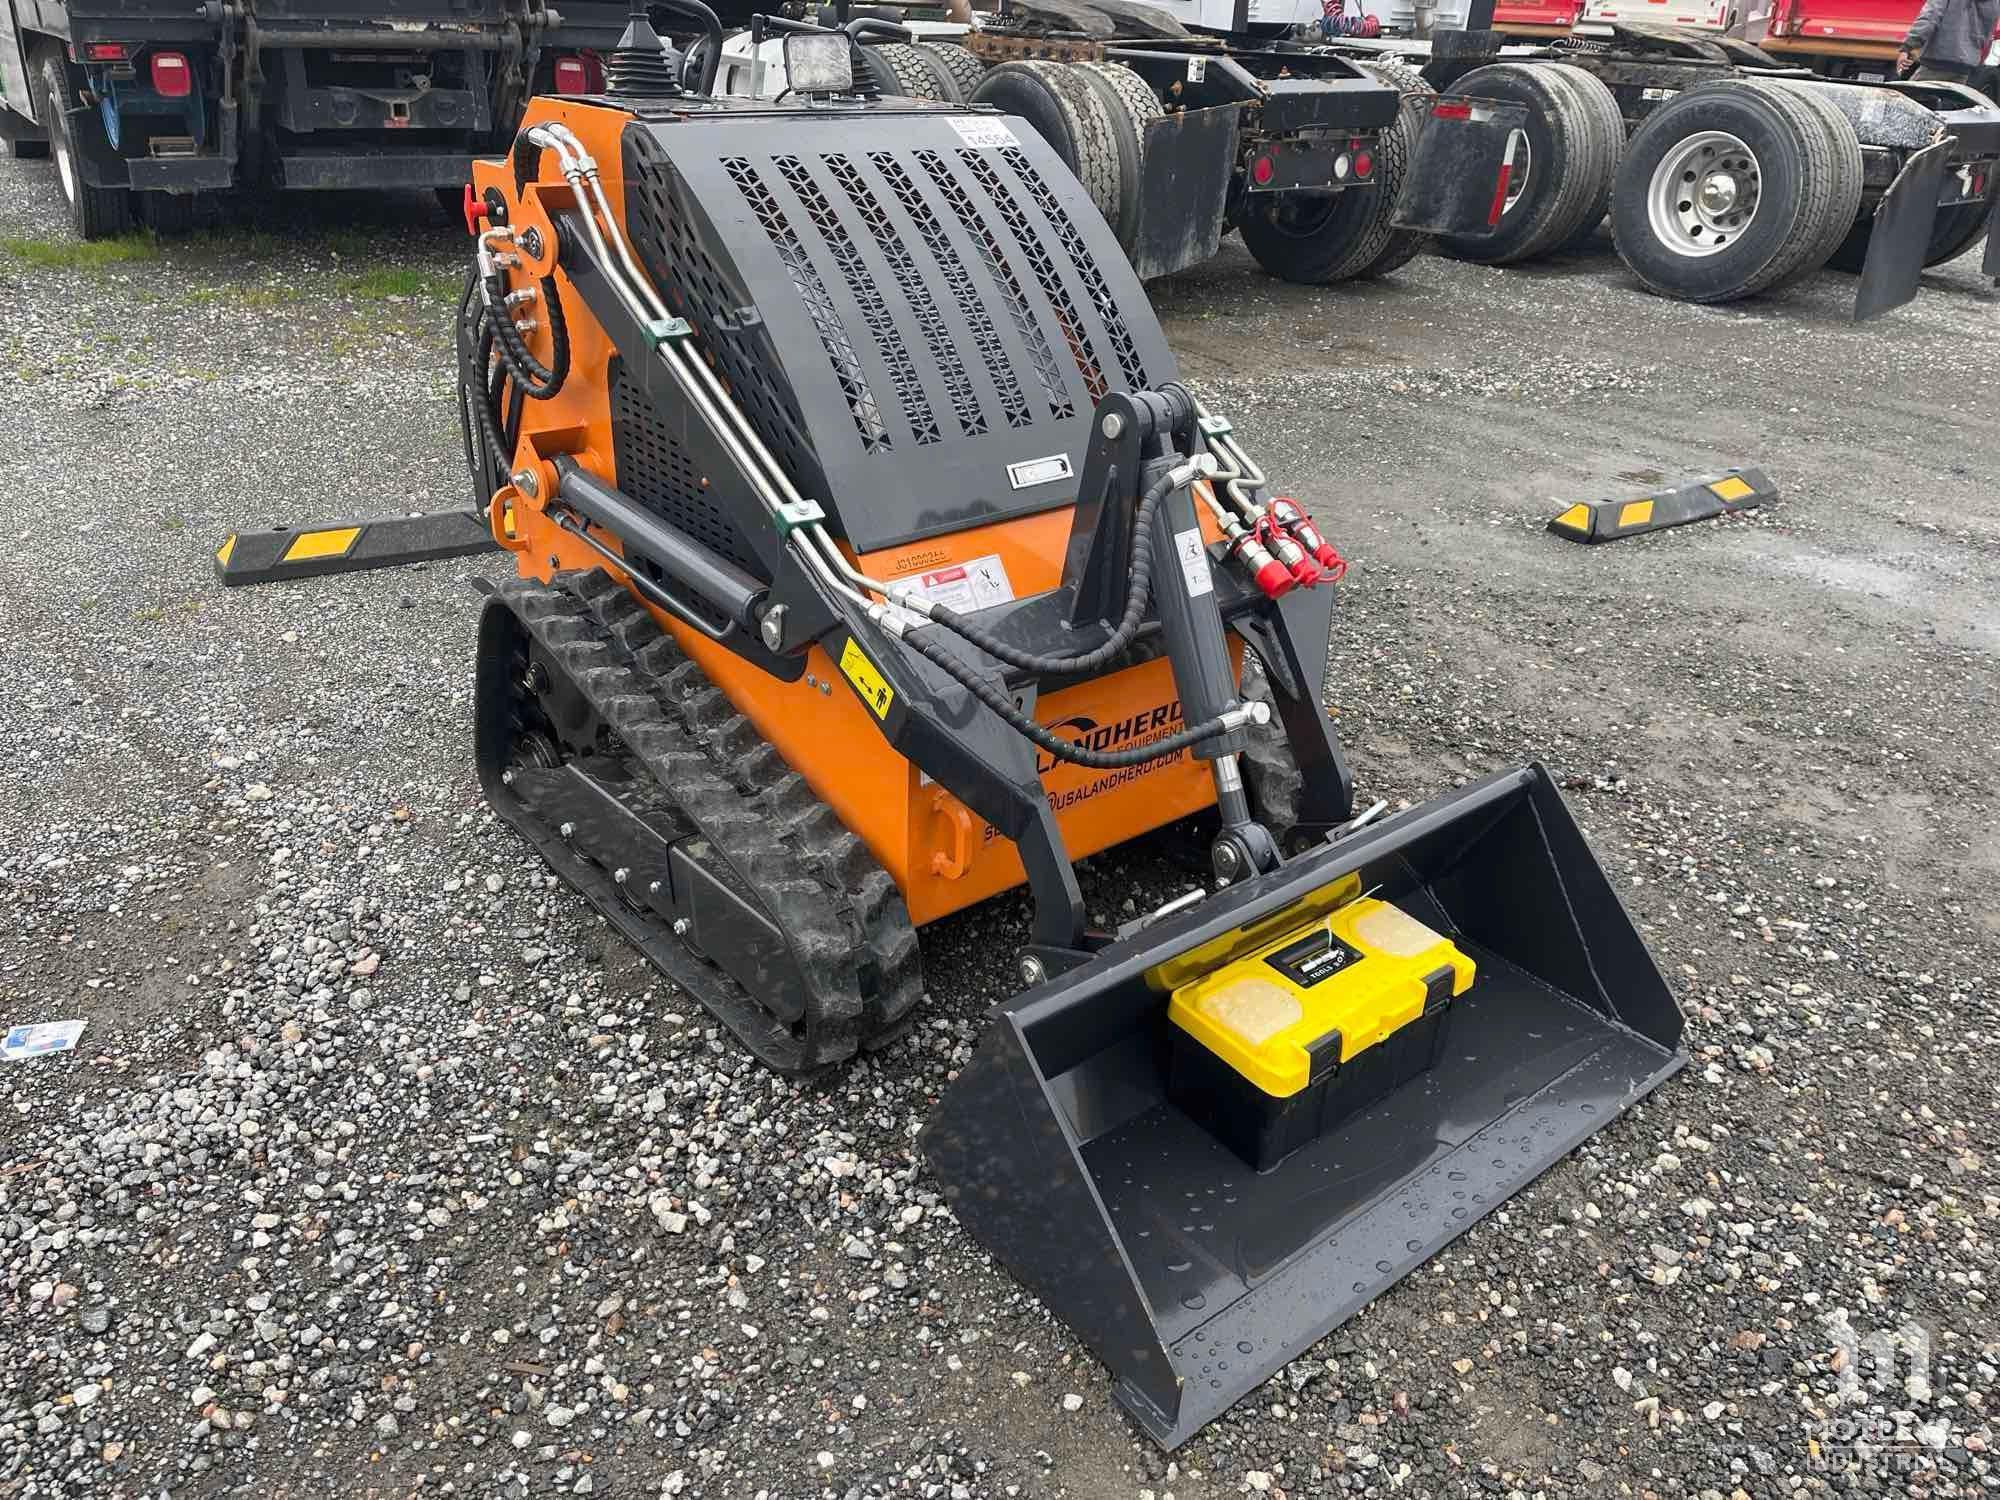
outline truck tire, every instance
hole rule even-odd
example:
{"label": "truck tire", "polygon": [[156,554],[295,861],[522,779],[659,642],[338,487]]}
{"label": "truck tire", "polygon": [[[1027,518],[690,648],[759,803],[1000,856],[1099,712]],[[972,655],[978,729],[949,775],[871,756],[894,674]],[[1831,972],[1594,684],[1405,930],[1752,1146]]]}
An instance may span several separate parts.
{"label": "truck tire", "polygon": [[[1384,194],[1392,220],[1422,128],[1436,93],[1416,70],[1391,61],[1369,61],[1356,64],[1399,91],[1402,97],[1397,117],[1382,134],[1377,151],[1374,177],[1378,191]],[[1380,252],[1356,274],[1361,279],[1379,278],[1400,268],[1429,247],[1433,237],[1422,231],[1396,229],[1392,224]]]}
{"label": "truck tire", "polygon": [[[1925,268],[1940,266],[1964,254],[1978,244],[1985,234],[1988,210],[1983,201],[1944,207],[1939,210],[1924,261]],[[1874,221],[1871,215],[1857,216],[1827,263],[1834,270],[1858,274],[1864,269]]]}
{"label": "truck tire", "polygon": [[58,180],[70,210],[72,224],[80,238],[88,241],[112,237],[128,231],[133,226],[130,189],[95,187],[83,181],[64,108],[70,93],[65,60],[55,46],[43,48],[39,68],[51,149],[56,164]]}
{"label": "truck tire", "polygon": [[196,198],[191,194],[178,194],[156,191],[136,192],[132,195],[136,219],[158,236],[183,236],[193,229],[196,219]]}
{"label": "truck tire", "polygon": [[1838,174],[1831,136],[1796,96],[1736,79],[1684,93],[1657,108],[1629,141],[1614,193],[1611,218],[1619,255],[1647,289],[1674,299],[1709,303],[1733,300],[1763,291],[1798,268],[1827,231]]}
{"label": "truck tire", "polygon": [[[1120,155],[1119,140],[1105,95],[1091,86],[1077,69],[1065,64],[1040,60],[1004,62],[988,71],[969,102],[993,105],[1003,113],[1023,117],[1074,172],[1109,225],[1117,227],[1128,174]],[[1129,176],[1136,181],[1136,167]]]}
{"label": "truck tire", "polygon": [[883,95],[950,104],[963,104],[965,99],[958,83],[948,68],[934,54],[913,43],[884,43],[859,48],[860,57],[871,78]]}
{"label": "truck tire", "polygon": [[1500,225],[1491,236],[1439,235],[1436,242],[1446,254],[1479,264],[1504,265],[1531,259],[1553,249],[1575,233],[1596,187],[1593,173],[1578,168],[1593,160],[1596,135],[1581,91],[1554,69],[1539,65],[1500,63],[1478,68],[1458,80],[1451,97],[1488,98],[1523,104],[1529,110],[1523,131],[1525,152],[1517,148],[1516,162]]}
{"label": "truck tire", "polygon": [[955,80],[963,97],[969,99],[988,70],[988,64],[964,46],[948,42],[917,43],[936,59]]}
{"label": "truck tire", "polygon": [[1254,259],[1269,274],[1296,284],[1326,285],[1360,277],[1381,260],[1393,235],[1394,202],[1378,182],[1375,186],[1349,188],[1330,194],[1281,193],[1255,195],[1237,227]]}
{"label": "truck tire", "polygon": [[1592,138],[1591,177],[1595,190],[1586,195],[1586,204],[1576,228],[1555,247],[1557,253],[1578,251],[1593,239],[1609,212],[1611,195],[1625,143],[1625,122],[1616,97],[1597,76],[1574,64],[1554,64],[1550,67],[1572,85],[1580,100]]}
{"label": "truck tire", "polygon": [[1137,73],[1123,64],[1087,62],[1073,65],[1076,73],[1097,93],[1105,106],[1116,140],[1120,169],[1119,214],[1112,224],[1122,246],[1129,247],[1136,243],[1140,218],[1147,124],[1164,114],[1158,98]]}
{"label": "truck tire", "polygon": [[1755,79],[1747,81],[1760,88],[1781,90],[1806,107],[1826,133],[1837,174],[1819,233],[1803,251],[1798,264],[1766,289],[1776,292],[1823,268],[1847,236],[1859,213],[1863,191],[1864,166],[1860,144],[1851,120],[1812,86],[1784,79]]}

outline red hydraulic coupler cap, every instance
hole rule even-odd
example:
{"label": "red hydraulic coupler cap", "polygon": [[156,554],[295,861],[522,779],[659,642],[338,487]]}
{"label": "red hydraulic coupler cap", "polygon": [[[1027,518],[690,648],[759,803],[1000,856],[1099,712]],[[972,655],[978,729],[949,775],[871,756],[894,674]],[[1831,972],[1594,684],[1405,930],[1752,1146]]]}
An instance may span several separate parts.
{"label": "red hydraulic coupler cap", "polygon": [[474,236],[478,234],[478,221],[484,212],[484,205],[474,191],[472,184],[468,182],[464,188],[462,211],[468,234]]}
{"label": "red hydraulic coupler cap", "polygon": [[1302,555],[1298,561],[1292,564],[1291,573],[1298,587],[1311,588],[1322,580],[1322,572],[1320,566],[1312,557]]}
{"label": "red hydraulic coupler cap", "polygon": [[1296,582],[1292,571],[1271,556],[1253,536],[1245,532],[1235,537],[1226,554],[1226,559],[1249,572],[1257,588],[1269,599],[1275,601],[1291,590]]}

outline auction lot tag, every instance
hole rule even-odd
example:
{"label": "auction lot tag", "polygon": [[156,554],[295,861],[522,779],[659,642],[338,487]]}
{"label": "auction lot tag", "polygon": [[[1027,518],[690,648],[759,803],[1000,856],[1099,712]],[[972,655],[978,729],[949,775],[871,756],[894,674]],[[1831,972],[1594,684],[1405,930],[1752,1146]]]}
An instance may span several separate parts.
{"label": "auction lot tag", "polygon": [[17,1026],[10,1029],[0,1043],[0,1055],[9,1060],[19,1060],[49,1053],[71,1050],[87,1024],[81,1019]]}
{"label": "auction lot tag", "polygon": [[968,147],[979,148],[1010,147],[1018,144],[1018,140],[1008,126],[998,118],[974,117],[953,117],[949,123]]}

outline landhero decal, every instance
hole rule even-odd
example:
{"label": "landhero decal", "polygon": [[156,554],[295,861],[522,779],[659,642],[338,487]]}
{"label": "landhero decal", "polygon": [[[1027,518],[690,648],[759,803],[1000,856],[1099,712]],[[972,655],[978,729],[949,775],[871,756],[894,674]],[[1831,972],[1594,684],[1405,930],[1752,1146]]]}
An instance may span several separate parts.
{"label": "landhero decal", "polygon": [[[1165,738],[1178,730],[1182,723],[1182,705],[1176,700],[1118,720],[1103,722],[1086,715],[1074,715],[1044,726],[1080,747],[1099,752],[1141,747]],[[1061,764],[1054,755],[1044,752],[1038,756],[1037,771],[1046,776]],[[1149,762],[1123,770],[1135,773],[1146,771],[1165,761]]]}

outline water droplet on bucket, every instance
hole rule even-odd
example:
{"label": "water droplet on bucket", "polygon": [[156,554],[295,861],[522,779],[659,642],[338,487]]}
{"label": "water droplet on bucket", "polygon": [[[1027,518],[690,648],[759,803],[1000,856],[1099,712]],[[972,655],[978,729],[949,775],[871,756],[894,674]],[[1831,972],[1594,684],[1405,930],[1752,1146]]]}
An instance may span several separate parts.
{"label": "water droplet on bucket", "polygon": [[1250,1354],[1254,1352],[1254,1347],[1249,1341],[1239,1341],[1236,1346],[1239,1352],[1246,1355]]}
{"label": "water droplet on bucket", "polygon": [[1205,1297],[1199,1293],[1188,1293],[1181,1298],[1183,1306],[1190,1310],[1200,1310],[1205,1308]]}

